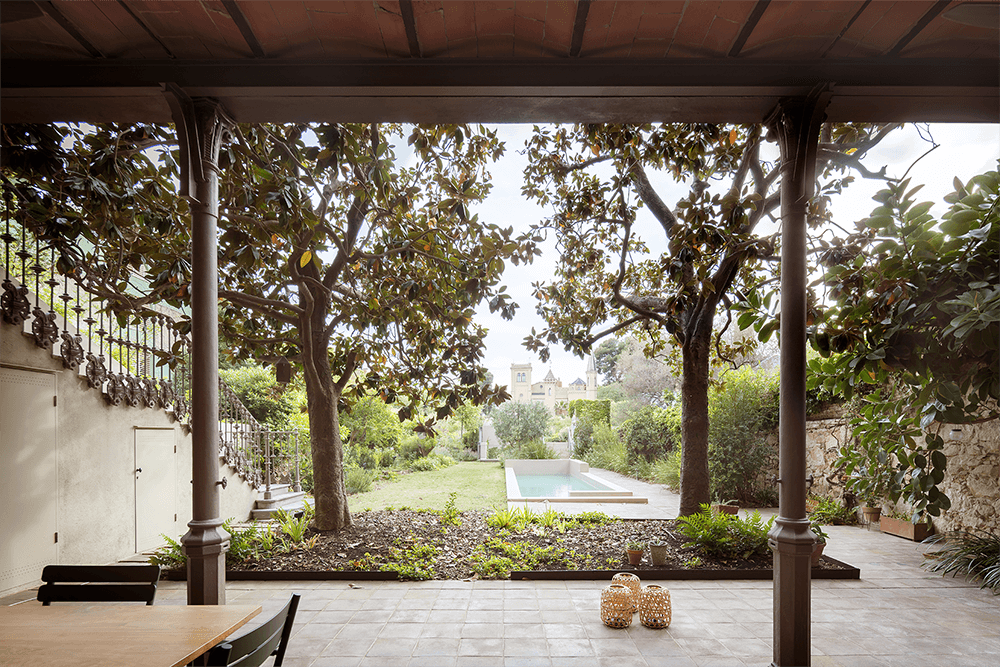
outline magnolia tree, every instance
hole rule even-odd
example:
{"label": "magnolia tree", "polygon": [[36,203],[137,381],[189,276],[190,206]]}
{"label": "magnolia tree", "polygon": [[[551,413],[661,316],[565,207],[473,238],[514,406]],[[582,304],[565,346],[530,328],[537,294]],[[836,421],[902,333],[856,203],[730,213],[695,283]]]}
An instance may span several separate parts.
{"label": "magnolia tree", "polygon": [[[526,150],[529,160],[523,193],[553,211],[552,216],[534,226],[537,231],[554,235],[560,254],[553,281],[535,286],[546,328],[527,337],[526,345],[547,359],[547,345],[558,342],[583,354],[605,336],[630,334],[643,340],[647,356],[659,356],[672,344],[680,354],[683,445],[680,514],[689,516],[710,499],[708,452],[708,392],[713,358],[732,358],[749,353],[754,339],[740,338],[727,344],[720,332],[729,326],[729,313],[737,302],[755,298],[761,304],[764,285],[773,280],[781,237],[774,232],[779,201],[778,180],[783,167],[779,158],[767,159],[761,154],[765,138],[762,126],[726,126],[710,124],[584,125],[536,128]],[[807,219],[819,244],[829,219],[827,200],[851,180],[850,171],[877,178],[859,160],[893,128],[873,125],[825,125],[818,150],[820,182]],[[661,193],[669,185],[687,193],[674,205],[667,205]],[[759,338],[766,339],[779,325],[776,317],[759,326]],[[713,331],[719,313],[724,317],[721,330]]]}
{"label": "magnolia tree", "polygon": [[[530,261],[536,252],[533,239],[479,220],[468,209],[490,190],[489,164],[502,154],[503,146],[485,127],[325,124],[239,125],[220,153],[219,258],[220,331],[239,357],[270,361],[286,357],[302,369],[307,395],[316,502],[315,528],[336,531],[350,524],[343,474],[343,447],[339,426],[340,409],[355,398],[373,394],[396,406],[400,420],[422,415],[418,430],[433,433],[434,424],[462,404],[500,402],[508,397],[501,387],[486,385],[481,359],[486,331],[472,320],[480,303],[510,319],[515,307],[499,281],[507,262]],[[176,195],[177,171],[173,132],[166,127],[109,125],[95,128],[4,126],[5,184],[17,201],[18,220],[57,244],[61,271],[87,272],[91,291],[112,300],[115,308],[134,309],[161,299],[182,306],[189,300],[190,242],[185,200]],[[433,406],[430,414],[417,408],[426,402]]]}
{"label": "magnolia tree", "polygon": [[858,444],[842,449],[839,461],[848,477],[848,488],[870,502],[905,500],[913,508],[913,521],[939,514],[950,507],[950,499],[938,488],[944,479],[947,463],[941,431],[945,424],[965,424],[1000,418],[1000,175],[991,170],[964,183],[955,179],[955,191],[945,198],[949,206],[940,219],[930,214],[931,202],[916,203],[917,187],[910,189],[908,181],[893,182],[875,197],[880,205],[847,236],[831,244],[822,254],[827,305],[817,318],[812,342],[822,355],[810,362],[810,385],[849,398],[857,392],[859,407],[851,421]]}

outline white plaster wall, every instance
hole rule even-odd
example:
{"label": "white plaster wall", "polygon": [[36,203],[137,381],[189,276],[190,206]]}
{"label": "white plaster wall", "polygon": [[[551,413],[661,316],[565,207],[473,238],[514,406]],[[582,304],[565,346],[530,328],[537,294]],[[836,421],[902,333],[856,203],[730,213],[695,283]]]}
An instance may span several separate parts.
{"label": "white plaster wall", "polygon": [[[34,345],[33,340],[19,333],[18,329],[4,323],[0,328],[0,363],[16,367],[57,372],[57,463],[59,563],[107,563],[134,555],[135,542],[134,428],[173,428],[177,451],[174,458],[177,482],[174,497],[177,519],[174,526],[175,537],[185,533],[191,516],[192,439],[179,424],[173,422],[163,410],[108,405],[98,391],[89,389],[85,379],[77,373],[62,368],[61,359]],[[220,489],[220,513],[222,518],[247,519],[257,494],[230,466],[222,465],[220,473],[228,479],[227,489]]]}

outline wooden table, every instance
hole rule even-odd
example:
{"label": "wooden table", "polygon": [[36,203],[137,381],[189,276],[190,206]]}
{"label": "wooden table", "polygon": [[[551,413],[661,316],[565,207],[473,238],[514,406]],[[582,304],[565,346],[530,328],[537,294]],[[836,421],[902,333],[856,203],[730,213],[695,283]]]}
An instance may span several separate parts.
{"label": "wooden table", "polygon": [[87,604],[54,604],[46,608],[33,602],[9,607],[0,607],[0,666],[105,667],[142,665],[146,667],[175,667],[187,664],[242,626],[261,611],[261,606],[245,605],[212,606]]}

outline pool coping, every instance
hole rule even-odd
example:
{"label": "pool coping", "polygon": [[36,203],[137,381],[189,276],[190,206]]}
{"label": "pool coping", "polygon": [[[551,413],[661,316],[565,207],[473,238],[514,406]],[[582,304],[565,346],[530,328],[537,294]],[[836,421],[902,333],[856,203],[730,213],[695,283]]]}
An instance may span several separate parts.
{"label": "pool coping", "polygon": [[[575,459],[508,459],[504,462],[507,502],[560,503],[617,503],[648,504],[648,498],[634,495],[632,491],[602,477],[598,477],[589,472],[589,463]],[[558,473],[573,475],[605,488],[608,490],[586,490],[570,491],[568,497],[535,497],[522,495],[517,480],[517,472],[527,473],[529,467],[535,472],[541,471],[548,474]]]}

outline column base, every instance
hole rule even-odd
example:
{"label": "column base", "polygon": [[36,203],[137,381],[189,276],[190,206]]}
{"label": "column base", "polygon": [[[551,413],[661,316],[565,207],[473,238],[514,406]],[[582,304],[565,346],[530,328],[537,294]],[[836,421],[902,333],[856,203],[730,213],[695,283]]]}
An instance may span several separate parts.
{"label": "column base", "polygon": [[769,545],[774,555],[773,630],[773,667],[809,667],[811,659],[811,557],[815,540],[807,519],[787,519],[778,517],[769,537]]}
{"label": "column base", "polygon": [[226,581],[225,554],[229,546],[229,537],[220,529],[222,520],[193,521],[189,523],[189,531],[180,539],[187,559],[187,601],[189,605],[225,605],[225,585]]}

